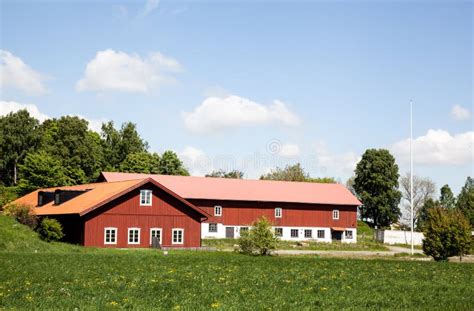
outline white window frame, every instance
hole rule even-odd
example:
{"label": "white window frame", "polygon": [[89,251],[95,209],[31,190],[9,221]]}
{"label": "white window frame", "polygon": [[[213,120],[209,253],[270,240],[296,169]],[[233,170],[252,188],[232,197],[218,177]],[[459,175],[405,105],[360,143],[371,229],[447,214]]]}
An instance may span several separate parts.
{"label": "white window frame", "polygon": [[[214,206],[214,216],[222,216],[222,206],[218,205]],[[218,210],[219,212],[219,213],[217,212]]]}
{"label": "white window frame", "polygon": [[275,210],[275,218],[282,218],[282,208],[278,207],[276,207]]}
{"label": "white window frame", "polygon": [[[311,229],[304,229],[304,238],[310,238],[311,240],[313,237],[313,230]],[[307,237],[306,234],[309,230],[310,234],[310,235],[311,236]]]}
{"label": "white window frame", "polygon": [[[208,232],[211,233],[217,233],[218,231],[218,224],[216,223],[209,223],[208,226]],[[211,225],[215,225],[215,231],[211,231],[211,229],[210,231]]]}
{"label": "white window frame", "polygon": [[[317,231],[317,238],[320,239],[325,239],[325,230],[319,229]],[[322,232],[323,237],[321,237],[320,238],[319,233]]]}
{"label": "white window frame", "polygon": [[[290,238],[299,238],[299,229],[292,228],[291,230],[290,228]],[[292,234],[295,229],[297,234],[298,235],[294,236]]]}
{"label": "white window frame", "polygon": [[[127,241],[128,243],[126,244],[133,245],[138,245],[140,244],[141,230],[142,229],[134,227],[132,228],[128,228]],[[137,230],[138,232],[138,242],[130,242],[130,232],[133,230]]]}
{"label": "white window frame", "polygon": [[[147,189],[144,189],[140,190],[140,206],[152,206],[152,202],[153,194],[152,190]],[[146,202],[146,200],[148,193],[149,195],[149,202],[147,203],[148,202],[143,203],[142,197],[143,198],[144,196]]]}
{"label": "white window frame", "polygon": [[[344,234],[345,238],[345,239],[352,240],[353,238],[353,231],[351,230],[345,230]],[[347,236],[348,231],[350,233],[350,237]]]}
{"label": "white window frame", "polygon": [[[274,235],[277,237],[283,237],[283,228],[281,227],[275,227],[274,230]],[[281,235],[279,235],[275,232],[277,232],[277,230],[281,230]]]}
{"label": "white window frame", "polygon": [[[118,236],[118,229],[115,227],[105,227],[104,230],[104,244],[107,245],[115,245],[117,244]],[[106,236],[107,230],[113,230],[115,233],[115,237],[114,242],[107,242],[106,240]]]}
{"label": "white window frame", "polygon": [[[172,244],[176,245],[180,245],[184,244],[184,229],[182,228],[173,228],[172,230],[172,234],[171,238]],[[179,242],[175,242],[174,239],[174,235],[175,231],[181,231],[181,241]]]}
{"label": "white window frame", "polygon": [[339,220],[340,214],[339,210],[336,209],[332,211],[332,216],[333,220]]}
{"label": "white window frame", "polygon": [[153,231],[159,231],[160,233],[160,237],[159,242],[161,246],[162,244],[163,233],[162,228],[150,228],[150,245],[152,245],[152,241],[153,235],[152,236]]}

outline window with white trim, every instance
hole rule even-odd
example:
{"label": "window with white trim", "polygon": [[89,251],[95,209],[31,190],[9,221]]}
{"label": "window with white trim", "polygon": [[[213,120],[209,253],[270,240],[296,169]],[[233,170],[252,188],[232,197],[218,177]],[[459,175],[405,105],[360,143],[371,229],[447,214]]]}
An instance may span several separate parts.
{"label": "window with white trim", "polygon": [[338,220],[339,218],[339,210],[333,210],[332,214],[333,216],[333,220]]}
{"label": "window with white trim", "polygon": [[152,243],[154,237],[158,238],[160,246],[162,243],[162,229],[160,228],[151,228],[150,231],[150,246]]}
{"label": "window with white trim", "polygon": [[216,223],[209,223],[208,233],[209,232],[215,233],[218,232],[218,228]]}
{"label": "window with white trim", "polygon": [[282,237],[283,235],[283,228],[275,228],[274,230],[276,238],[277,237]]}
{"label": "window with white trim", "polygon": [[291,238],[298,238],[299,236],[299,230],[297,229],[291,229]]}
{"label": "window with white trim", "polygon": [[129,228],[128,231],[128,244],[140,244],[140,228]]}
{"label": "window with white trim", "polygon": [[345,233],[345,238],[348,239],[353,239],[353,231],[349,230],[346,230]]}
{"label": "window with white trim", "polygon": [[240,233],[248,232],[249,231],[249,227],[240,227]]}
{"label": "window with white trim", "polygon": [[117,244],[117,228],[107,227],[108,228],[104,228],[104,244]]}
{"label": "window with white trim", "polygon": [[276,208],[275,209],[275,218],[281,218],[282,216],[282,208],[278,207]]}
{"label": "window with white trim", "polygon": [[184,242],[184,229],[179,229],[175,228],[177,229],[172,229],[172,244],[183,244]]}
{"label": "window with white trim", "polygon": [[217,216],[222,216],[222,206],[218,206],[218,205],[214,207],[214,215]]}
{"label": "window with white trim", "polygon": [[152,204],[152,190],[140,190],[140,206],[151,206]]}
{"label": "window with white trim", "polygon": [[310,229],[305,229],[304,232],[304,237],[307,238],[312,238],[312,230]]}
{"label": "window with white trim", "polygon": [[317,237],[322,239],[325,238],[325,230],[317,230]]}

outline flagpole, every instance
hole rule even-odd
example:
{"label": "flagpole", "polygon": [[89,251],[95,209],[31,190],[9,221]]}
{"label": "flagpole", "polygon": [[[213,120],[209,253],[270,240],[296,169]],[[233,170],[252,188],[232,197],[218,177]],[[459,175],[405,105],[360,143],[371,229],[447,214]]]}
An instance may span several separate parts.
{"label": "flagpole", "polygon": [[415,254],[414,253],[414,243],[413,239],[414,225],[413,220],[414,216],[413,205],[413,145],[413,114],[412,109],[413,111],[413,104],[411,100],[410,102],[410,204],[411,218],[410,216],[411,222],[411,255]]}

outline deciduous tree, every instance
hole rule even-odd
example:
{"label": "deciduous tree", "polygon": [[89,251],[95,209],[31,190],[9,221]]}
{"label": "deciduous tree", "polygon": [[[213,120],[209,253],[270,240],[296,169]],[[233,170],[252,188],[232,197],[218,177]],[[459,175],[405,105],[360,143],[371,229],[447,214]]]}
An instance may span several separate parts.
{"label": "deciduous tree", "polygon": [[39,142],[39,136],[38,131],[39,121],[29,115],[28,111],[24,110],[20,110],[14,113],[10,113],[6,116],[0,117],[0,173],[1,179],[5,185],[16,185],[18,181],[18,165],[22,164],[27,153],[35,150]]}
{"label": "deciduous tree", "polygon": [[[431,179],[418,176],[414,174],[413,179],[413,225],[418,227],[418,221],[420,210],[423,206],[427,200],[434,197],[436,191],[436,187],[434,183]],[[400,183],[402,191],[402,196],[404,200],[405,215],[410,215],[411,210],[410,199],[411,199],[410,194],[410,174],[407,173],[406,175],[402,177]],[[410,217],[407,217],[409,224],[410,220]]]}
{"label": "deciduous tree", "polygon": [[173,151],[168,150],[163,153],[160,160],[159,170],[160,174],[169,175],[178,175],[189,176],[189,173],[184,166],[182,161],[179,158],[175,152]]}
{"label": "deciduous tree", "polygon": [[370,149],[365,152],[357,166],[355,172],[355,177],[354,188],[359,198],[363,204],[360,209],[361,218],[370,222],[373,226],[382,227],[386,227],[395,222],[397,222],[400,215],[399,203],[401,198],[401,193],[398,189],[399,185],[398,180],[399,178],[398,167],[393,156],[386,149]]}
{"label": "deciduous tree", "polygon": [[242,179],[244,175],[244,173],[243,172],[238,170],[234,170],[227,172],[223,170],[219,170],[217,171],[213,171],[212,173],[204,175],[206,176],[204,177],[210,177],[225,178],[238,179]]}

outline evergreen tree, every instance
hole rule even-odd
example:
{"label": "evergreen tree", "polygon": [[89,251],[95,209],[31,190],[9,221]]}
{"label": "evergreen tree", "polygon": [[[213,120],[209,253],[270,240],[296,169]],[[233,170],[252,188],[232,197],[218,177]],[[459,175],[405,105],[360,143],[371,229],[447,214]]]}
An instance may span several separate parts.
{"label": "evergreen tree", "polygon": [[440,190],[440,196],[439,201],[440,203],[443,208],[450,209],[455,207],[456,201],[453,193],[450,187],[446,183]]}
{"label": "evergreen tree", "polygon": [[474,179],[470,177],[467,177],[465,184],[461,190],[460,194],[458,195],[456,207],[463,213],[470,223],[471,227],[474,228]]}

